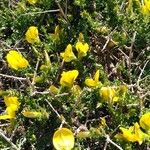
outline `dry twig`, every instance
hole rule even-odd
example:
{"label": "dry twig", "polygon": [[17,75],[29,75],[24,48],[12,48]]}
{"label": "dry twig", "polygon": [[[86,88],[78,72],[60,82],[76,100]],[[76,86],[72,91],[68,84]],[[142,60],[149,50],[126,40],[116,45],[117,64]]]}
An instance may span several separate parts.
{"label": "dry twig", "polygon": [[8,142],[14,150],[20,150],[8,137],[7,138],[1,129],[0,130],[0,136]]}

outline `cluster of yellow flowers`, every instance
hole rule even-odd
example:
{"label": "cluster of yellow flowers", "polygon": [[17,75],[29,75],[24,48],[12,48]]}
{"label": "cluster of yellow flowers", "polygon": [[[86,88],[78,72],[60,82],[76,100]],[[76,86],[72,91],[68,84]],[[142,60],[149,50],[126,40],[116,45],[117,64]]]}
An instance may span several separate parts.
{"label": "cluster of yellow flowers", "polygon": [[[119,96],[118,98],[116,88],[107,86],[109,87],[102,87],[99,91],[101,97],[106,101],[111,103],[113,102],[117,102],[119,100]],[[62,74],[61,75],[60,83],[62,86],[71,87],[72,87],[75,80],[79,74],[78,70],[71,70],[66,72],[64,70]],[[89,46],[88,44],[83,42],[84,41],[84,37],[82,33],[80,33],[79,36],[78,41],[75,46],[78,52],[78,58],[81,58],[87,55],[87,51],[89,50]],[[98,87],[102,86],[102,84],[99,80],[100,72],[101,71],[97,70],[93,78],[91,78],[87,77],[85,80],[85,84],[89,87]],[[71,44],[69,44],[66,48],[64,52],[59,54],[61,55],[61,58],[62,56],[65,62],[69,62],[75,59],[76,59],[76,57],[73,52]],[[127,91],[127,87],[126,90],[122,93],[125,93]]]}
{"label": "cluster of yellow flowers", "polygon": [[[53,143],[54,147],[58,150],[71,150],[74,146],[74,138],[73,134],[69,129],[65,128],[59,128],[54,134],[53,139]],[[72,88],[73,93],[77,93],[78,96],[81,92],[81,89],[79,85],[74,85],[74,83],[79,74],[79,71],[77,70],[70,70],[68,71],[63,71],[61,75],[60,81],[60,85],[64,87],[67,87]],[[100,94],[102,98],[106,101],[111,103],[116,102],[117,102],[119,98],[117,95],[117,93],[116,88],[112,87],[101,87],[99,91]],[[78,58],[81,58],[87,55],[87,51],[89,50],[89,46],[87,43],[83,43],[83,34],[81,33],[80,32],[78,41],[75,46],[78,53]],[[97,70],[93,78],[87,77],[85,80],[85,84],[89,87],[98,87],[102,86],[102,84],[99,80],[100,72],[101,71]],[[70,62],[73,60],[77,59],[75,55],[72,50],[72,45],[70,44],[68,44],[64,52],[62,53],[60,53],[60,55],[63,59],[66,62]],[[52,93],[57,94],[59,89],[52,85],[49,89]],[[122,94],[126,93],[127,91],[127,87],[126,85],[122,85],[120,89],[119,88],[120,92],[123,88]]]}
{"label": "cluster of yellow flowers", "polygon": [[[87,86],[91,88],[95,87],[99,89],[99,91],[100,97],[104,100],[109,103],[113,103],[118,101],[119,100],[118,91],[120,91],[123,87],[123,93],[126,93],[127,89],[126,85],[122,85],[122,87],[117,87],[103,86],[103,84],[99,81],[100,71],[101,70],[96,70],[96,71],[93,77],[87,77],[84,82]],[[74,146],[74,136],[72,132],[68,129],[66,128],[59,128],[54,134],[53,139],[53,143],[54,147],[58,150],[71,150]],[[77,70],[70,70],[68,71],[64,71],[61,73],[60,84],[63,87],[67,87],[71,89],[73,93],[77,94],[75,95],[80,95],[81,91],[81,89],[79,85],[74,85],[75,81],[79,75],[79,71]],[[10,67],[11,68],[15,70],[24,69],[28,67],[29,63],[21,53],[15,50],[10,50],[8,54],[6,55],[6,59]],[[16,112],[18,109],[20,104],[17,97],[4,97],[4,101],[6,105],[7,106],[6,111],[4,114],[0,116],[0,119],[10,119],[15,118],[16,114]],[[86,56],[89,49],[89,45],[88,44],[84,42],[84,37],[82,33],[80,33],[79,36],[77,43],[75,45],[75,50],[76,48],[78,54],[78,58],[80,59],[85,56]],[[37,27],[33,26],[30,26],[25,34],[25,38],[28,43],[33,44],[39,43],[40,41],[39,35]],[[73,48],[71,44],[68,44],[64,52],[60,53],[60,56],[63,58],[64,62],[70,62],[73,60],[77,59],[77,58],[73,52]],[[24,116],[28,118],[40,118],[44,113],[32,110],[26,109],[25,108],[22,112],[23,116]],[[51,36],[52,36],[55,41],[59,40],[59,35],[60,31],[59,26],[56,26],[55,31],[55,33],[50,35]],[[49,86],[49,91],[55,94],[59,93],[59,88],[58,88],[53,85]],[[135,141],[141,142],[141,133],[142,131],[139,132],[139,128],[137,123],[136,126],[136,130],[138,130],[138,136],[140,133],[140,138],[137,140],[134,136],[134,141]],[[133,132],[134,129],[132,128],[128,130],[123,128],[119,128],[123,131],[123,136],[126,131],[131,132],[129,131]],[[142,138],[143,138],[145,134],[142,134]],[[46,55],[48,55],[47,52]]]}
{"label": "cluster of yellow flowers", "polygon": [[[120,128],[121,133],[117,134],[116,138],[125,140],[131,142],[137,142],[140,144],[142,144],[144,140],[150,139],[150,112],[147,112],[140,117],[139,122],[134,123],[133,125],[127,128],[121,127]],[[94,75],[91,77],[86,77],[84,82],[87,87],[92,88],[97,88],[101,99],[110,104],[112,104],[119,101],[120,97],[119,92],[123,95],[127,92],[128,89],[126,85],[118,86],[109,86],[103,85],[99,79],[100,77],[100,70],[96,70]],[[63,52],[59,53],[64,62],[68,63],[72,61],[79,60],[87,55],[90,49],[89,44],[84,41],[84,37],[82,33],[80,33],[76,43],[74,44],[68,44]],[[56,150],[70,150],[74,148],[75,138],[73,132],[67,128],[61,127],[54,132],[53,139],[53,145]],[[81,90],[80,86],[75,83],[79,75],[80,71],[73,69],[75,70],[62,71],[59,83],[62,87],[66,87],[72,90],[72,92],[79,96],[82,90]],[[11,69],[18,70],[25,69],[29,67],[29,63],[27,59],[19,51],[12,49],[7,53],[6,58],[8,65]],[[0,120],[11,119],[16,119],[16,114],[19,109],[21,104],[19,101],[18,97],[14,96],[4,96],[4,102],[6,106],[6,110],[0,115]],[[36,26],[30,26],[27,30],[25,34],[25,39],[30,45],[38,44],[41,42],[38,29]],[[39,111],[31,110],[27,108],[23,108],[25,109],[21,112],[24,117],[31,118],[40,118],[47,113]],[[142,0],[141,10],[144,15],[150,15],[150,0]],[[54,33],[49,34],[54,41],[60,41],[60,35],[61,29],[60,31],[59,25],[56,25]],[[60,89],[52,85],[48,89],[54,94],[58,94]],[[35,5],[40,0],[26,0],[30,5]],[[47,54],[45,50],[45,55],[47,56],[47,60],[49,59],[48,52]],[[105,125],[105,120],[103,120],[103,121]]]}
{"label": "cluster of yellow flowers", "polygon": [[[4,96],[4,102],[6,106],[6,110],[5,110],[4,114],[0,115],[0,120],[13,119],[17,118],[16,117],[16,111],[18,111],[20,104],[19,99],[18,101],[18,97],[14,96]],[[23,116],[27,117],[28,118],[39,118],[43,115],[46,115],[41,113],[41,112],[26,110],[26,109],[22,111]]]}
{"label": "cluster of yellow flowers", "polygon": [[[116,91],[115,87],[111,87],[109,86],[107,87],[102,87],[99,92],[101,96],[103,99],[104,100],[110,103],[117,102],[119,99],[118,95],[117,97],[118,93],[117,95],[117,89]],[[124,92],[126,92],[125,90]]]}
{"label": "cluster of yellow flowers", "polygon": [[[143,114],[140,119],[139,123],[136,122],[132,127],[131,125],[128,129],[121,127],[120,126],[120,130],[123,132],[118,134],[117,133],[116,138],[123,139],[130,142],[139,142],[137,143],[142,144],[144,140],[148,140],[150,137],[150,112]],[[142,131],[140,128],[140,127],[143,129]]]}
{"label": "cluster of yellow flowers", "polygon": [[4,98],[4,102],[6,106],[6,112],[5,110],[4,114],[0,115],[0,119],[14,119],[16,116],[16,112],[19,108],[20,103],[19,102],[17,97],[9,96],[5,96]]}
{"label": "cluster of yellow flowers", "polygon": [[[82,57],[86,56],[89,49],[89,46],[86,42],[85,44],[83,39],[81,40],[80,36],[84,37],[83,36],[83,35],[81,32],[79,35],[78,41],[75,46],[76,49],[78,53],[78,58],[82,58]],[[69,44],[68,45],[63,53],[60,53],[61,56],[65,62],[69,62],[73,60],[77,59],[74,53],[73,54],[72,46],[73,45]]]}
{"label": "cluster of yellow flowers", "polygon": [[[29,62],[25,59],[21,53],[15,50],[10,50],[8,54],[6,56],[7,61],[10,67],[11,68],[15,70],[24,69],[28,67],[29,66]],[[39,35],[37,27],[33,26],[32,26],[30,27],[29,27],[25,35],[27,37],[25,37],[28,42],[32,44],[37,43],[39,43],[40,42]]]}
{"label": "cluster of yellow flowers", "polygon": [[[99,88],[100,86],[99,93],[100,95],[103,100],[111,104],[118,101],[119,99],[119,93],[120,91],[122,96],[123,95],[127,92],[128,89],[126,85],[123,85],[115,87],[107,86],[107,87],[102,84],[99,80],[99,70],[97,70],[95,74],[93,79],[91,78],[89,78],[85,79],[85,84],[89,87],[97,87]],[[69,88],[73,87],[74,89],[73,83],[74,85],[75,80],[79,74],[78,70],[71,70],[66,72],[64,70],[62,74],[61,75],[60,83],[62,86],[71,87]],[[78,89],[80,89],[79,86]]]}
{"label": "cluster of yellow flowers", "polygon": [[[74,146],[74,136],[72,132],[69,129],[65,128],[59,128],[54,134],[53,139],[53,143],[54,147],[58,150],[63,150],[61,149],[67,150],[71,150]],[[15,70],[18,70],[27,68],[29,65],[29,63],[21,53],[15,50],[10,50],[8,54],[6,55],[6,59],[8,63],[9,67]],[[3,113],[5,114],[0,115],[0,119],[15,119],[16,117],[16,112],[19,108],[20,104],[17,97],[8,96],[4,96],[4,101],[7,107],[5,112]],[[60,84],[63,86],[72,87],[74,82],[78,75],[79,74],[77,70],[74,70],[66,72],[64,71],[63,70],[62,77],[60,80]],[[26,38],[27,42],[31,44],[38,43],[40,42],[39,35],[37,27],[33,26],[29,27],[25,35],[25,40]],[[24,109],[22,112],[23,116],[24,116],[28,118],[40,118],[43,114],[42,112],[34,111],[28,109]],[[72,51],[72,46],[70,45],[69,44],[66,50],[67,51],[67,55],[65,51],[65,54],[61,54],[65,59],[66,63],[67,62],[66,60],[69,59],[68,61],[69,62],[71,58],[70,57],[70,51]],[[54,38],[54,40],[58,40],[59,38],[59,26],[56,26],[55,31],[55,33],[50,35]],[[58,93],[58,88],[54,87],[56,86],[51,85],[49,89],[54,93]],[[31,4],[35,4],[36,2],[36,0],[33,1],[29,0],[27,1]],[[68,55],[69,53],[69,56],[65,56]]]}

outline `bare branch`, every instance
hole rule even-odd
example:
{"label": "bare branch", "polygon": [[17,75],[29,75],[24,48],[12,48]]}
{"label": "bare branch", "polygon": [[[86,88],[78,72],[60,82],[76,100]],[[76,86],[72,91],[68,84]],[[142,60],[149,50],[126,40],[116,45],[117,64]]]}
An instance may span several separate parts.
{"label": "bare branch", "polygon": [[57,10],[49,10],[38,12],[32,12],[19,15],[21,16],[30,15],[34,15],[47,13],[58,12],[61,10],[59,9],[55,9]]}
{"label": "bare branch", "polygon": [[0,74],[0,76],[13,79],[16,80],[26,81],[28,79],[25,78],[13,76],[4,74]]}
{"label": "bare branch", "polygon": [[11,146],[13,149],[18,150],[20,149],[7,137],[5,135],[1,129],[0,130],[0,136],[6,140]]}
{"label": "bare branch", "polygon": [[[122,148],[110,139],[109,135],[104,136],[106,137],[106,143],[110,143],[120,150],[124,150]],[[107,148],[103,149],[106,150],[106,149]]]}

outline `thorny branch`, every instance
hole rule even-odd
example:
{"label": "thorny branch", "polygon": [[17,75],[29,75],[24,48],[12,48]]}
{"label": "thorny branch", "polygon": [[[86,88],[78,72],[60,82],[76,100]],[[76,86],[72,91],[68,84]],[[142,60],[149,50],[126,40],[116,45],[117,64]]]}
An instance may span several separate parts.
{"label": "thorny branch", "polygon": [[67,22],[68,22],[67,16],[64,12],[59,2],[59,0],[55,0],[56,3],[59,8],[60,11],[63,17],[64,17]]}
{"label": "thorny branch", "polygon": [[129,78],[129,82],[131,85],[131,62],[133,55],[133,47],[135,40],[137,32],[135,31],[133,35],[133,38],[131,40],[131,46],[129,47],[125,46],[125,48],[129,50],[128,64]]}
{"label": "thorny branch", "polygon": [[59,12],[60,10],[61,9],[58,9],[54,10],[49,10],[38,12],[33,12],[22,14],[19,16],[31,15],[42,14],[46,13]]}
{"label": "thorny branch", "polygon": [[16,80],[26,81],[28,79],[26,78],[19,77],[8,75],[4,74],[0,74],[0,76],[13,79]]}
{"label": "thorny branch", "polygon": [[108,143],[110,143],[120,150],[124,150],[122,148],[110,139],[109,135],[104,136],[106,137],[106,142],[103,150],[106,150],[107,148]]}
{"label": "thorny branch", "polygon": [[7,138],[1,129],[0,130],[0,136],[8,142],[14,150],[20,150],[8,137]]}
{"label": "thorny branch", "polygon": [[60,126],[60,129],[62,127],[65,122],[67,124],[65,120],[65,119],[62,118],[62,117],[52,105],[48,100],[45,100],[51,108],[55,113],[57,116],[62,122]]}

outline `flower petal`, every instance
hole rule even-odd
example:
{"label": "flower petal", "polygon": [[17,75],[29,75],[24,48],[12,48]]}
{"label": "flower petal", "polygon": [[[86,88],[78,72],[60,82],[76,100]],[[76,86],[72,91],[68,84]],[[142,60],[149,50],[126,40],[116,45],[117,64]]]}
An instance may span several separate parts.
{"label": "flower petal", "polygon": [[74,146],[74,136],[71,130],[70,130],[66,128],[61,128],[59,129],[54,133],[53,138],[53,144],[56,150],[71,150]]}

